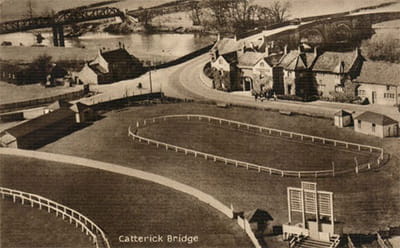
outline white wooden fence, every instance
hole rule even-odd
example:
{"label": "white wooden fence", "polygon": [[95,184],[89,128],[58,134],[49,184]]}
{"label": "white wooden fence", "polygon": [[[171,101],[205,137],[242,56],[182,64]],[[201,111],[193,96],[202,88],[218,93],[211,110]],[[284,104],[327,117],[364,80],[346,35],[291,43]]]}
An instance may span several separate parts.
{"label": "white wooden fence", "polygon": [[[58,218],[59,214],[63,220],[67,219],[71,225],[74,223],[76,228],[80,228],[92,241],[96,248],[110,248],[109,242],[102,229],[99,227],[91,220],[80,213],[70,208],[46,198],[38,195],[7,188],[3,187],[0,187],[0,193],[3,199],[7,196],[12,197],[13,202],[16,203],[18,200],[22,205],[26,204],[30,204],[32,208],[36,205],[40,210],[43,208],[47,209],[48,213],[54,212]],[[102,240],[98,240],[98,235]]]}
{"label": "white wooden fence", "polygon": [[266,172],[272,175],[295,177],[303,178],[304,177],[321,177],[332,176],[354,172],[357,174],[362,171],[372,169],[374,165],[373,161],[363,164],[355,164],[355,166],[349,169],[337,171],[333,168],[328,170],[296,171],[292,170],[283,170],[228,158],[216,155],[182,147],[170,144],[141,136],[137,134],[138,128],[160,121],[176,118],[180,119],[206,121],[214,124],[231,126],[265,134],[285,137],[289,139],[297,139],[305,142],[309,141],[310,142],[316,143],[360,151],[379,152],[379,156],[376,160],[376,163],[379,168],[384,158],[384,152],[383,148],[326,138],[299,133],[270,128],[241,122],[215,117],[204,115],[191,115],[168,115],[156,117],[137,122],[135,131],[132,131],[132,127],[130,125],[128,131],[128,136],[132,136],[133,140],[137,140],[149,144],[153,144],[157,146],[157,148],[163,147],[167,150],[171,150],[177,152],[182,152],[186,155],[191,155],[216,162],[222,162],[228,165],[233,165],[236,167],[243,167],[249,170],[251,169],[260,172]]}

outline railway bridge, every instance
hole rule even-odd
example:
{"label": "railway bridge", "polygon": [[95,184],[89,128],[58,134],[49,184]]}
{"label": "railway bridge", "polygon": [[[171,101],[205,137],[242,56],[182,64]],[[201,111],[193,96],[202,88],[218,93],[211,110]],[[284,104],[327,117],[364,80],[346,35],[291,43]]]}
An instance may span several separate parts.
{"label": "railway bridge", "polygon": [[0,34],[4,34],[44,28],[52,28],[53,32],[53,38],[54,46],[65,46],[64,37],[64,25],[70,25],[76,23],[107,18],[115,17],[119,17],[124,18],[125,14],[117,8],[105,7],[100,8],[80,8],[65,10],[58,12],[54,16],[41,17],[37,17],[33,18],[10,21],[0,23]]}

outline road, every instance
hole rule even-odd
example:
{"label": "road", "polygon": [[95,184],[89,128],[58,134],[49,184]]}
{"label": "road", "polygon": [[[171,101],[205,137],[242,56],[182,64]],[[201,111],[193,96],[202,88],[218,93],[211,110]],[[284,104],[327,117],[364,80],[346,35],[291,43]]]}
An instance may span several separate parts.
{"label": "road", "polygon": [[396,107],[375,105],[361,105],[320,101],[306,102],[283,101],[285,100],[257,102],[248,94],[229,93],[215,90],[209,87],[210,81],[204,74],[202,70],[209,58],[206,54],[178,66],[176,70],[170,70],[166,71],[165,77],[168,77],[168,83],[163,82],[163,92],[168,96],[200,100],[207,100],[245,106],[294,112],[332,118],[334,113],[341,109],[353,112],[359,114],[365,111],[372,111],[385,114],[400,121],[400,114]]}

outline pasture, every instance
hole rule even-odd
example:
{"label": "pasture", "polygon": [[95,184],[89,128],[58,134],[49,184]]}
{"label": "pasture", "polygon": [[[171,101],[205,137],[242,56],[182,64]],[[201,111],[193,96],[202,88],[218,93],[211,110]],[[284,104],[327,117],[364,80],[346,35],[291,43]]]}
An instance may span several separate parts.
{"label": "pasture", "polygon": [[[246,235],[235,222],[216,210],[192,197],[157,184],[126,176],[93,169],[32,159],[20,158],[12,156],[1,156],[0,161],[1,186],[38,194],[73,208],[92,220],[104,230],[110,242],[112,247],[188,247],[188,243],[169,243],[165,241],[161,243],[125,243],[119,242],[119,235],[135,235],[139,236],[156,235],[198,235],[199,241],[190,245],[190,247],[247,247],[252,246]],[[40,210],[28,208],[29,212],[20,211],[18,215],[14,214],[20,208],[26,208],[18,204],[15,211],[12,207],[2,208],[2,214],[16,220],[14,224],[9,221],[2,221],[1,232],[3,247],[86,247],[82,243],[80,236],[85,240],[86,236],[67,222],[63,223],[59,216],[58,220],[54,215],[47,214],[46,210]],[[30,234],[24,233],[22,237],[27,237],[27,240],[15,240],[15,236],[28,230],[27,226],[35,226],[29,229]],[[43,214],[38,218],[32,218],[29,211],[37,211],[36,215]],[[35,237],[35,243],[25,245],[31,236]],[[9,205],[10,200],[4,200],[0,199],[0,203],[4,201],[5,205]],[[54,239],[54,245],[45,245]],[[53,229],[48,233],[43,233],[43,230]],[[29,222],[26,226],[17,224]],[[78,237],[77,240],[67,237]],[[61,246],[60,241],[64,242]]]}
{"label": "pasture", "polygon": [[[127,108],[107,113],[103,119],[89,126],[40,149],[44,151],[80,156],[118,164],[159,174],[189,185],[212,195],[227,205],[232,204],[235,209],[247,211],[256,208],[262,208],[268,211],[275,220],[274,224],[285,223],[287,219],[286,187],[291,186],[297,187],[303,179],[293,178],[284,178],[227,166],[222,163],[216,163],[157,148],[153,145],[135,142],[128,138],[128,126],[146,118],[172,114],[204,114],[275,128],[381,147],[387,141],[355,133],[351,128],[339,129],[333,126],[333,120],[296,115],[292,116],[284,116],[276,112],[234,107],[222,109],[212,105],[181,103]],[[372,232],[390,225],[400,224],[400,196],[398,190],[400,186],[399,160],[394,156],[381,170],[338,177],[311,179],[307,180],[317,182],[320,190],[334,191],[335,218],[343,225],[344,232],[358,233],[365,233]],[[227,139],[239,144],[244,135],[224,130],[224,144],[228,145]],[[195,142],[203,141],[186,136],[182,134],[182,142]],[[180,136],[181,129],[177,127],[170,135]],[[319,157],[319,152],[308,153],[308,157]],[[168,132],[160,128],[159,132],[164,135]],[[221,152],[222,147],[216,146],[214,148]],[[293,154],[288,154],[285,159],[289,159]],[[196,137],[200,137],[200,128]]]}

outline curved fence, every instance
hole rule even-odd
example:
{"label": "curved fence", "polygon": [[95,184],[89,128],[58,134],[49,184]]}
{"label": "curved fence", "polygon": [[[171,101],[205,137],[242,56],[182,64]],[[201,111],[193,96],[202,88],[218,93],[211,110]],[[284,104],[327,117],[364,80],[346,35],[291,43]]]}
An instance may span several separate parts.
{"label": "curved fence", "polygon": [[67,219],[70,224],[75,224],[76,228],[80,228],[92,241],[96,248],[110,248],[109,242],[102,229],[99,227],[91,220],[80,213],[70,208],[46,198],[38,195],[16,190],[3,187],[0,187],[0,193],[3,199],[7,196],[12,198],[12,199],[15,204],[18,200],[22,205],[26,204],[30,204],[32,208],[36,205],[39,209],[46,208],[49,213],[54,212],[58,218],[59,214],[63,220]]}
{"label": "curved fence", "polygon": [[[182,152],[186,155],[192,155],[195,157],[201,157],[207,160],[212,160],[215,162],[222,162],[228,165],[233,165],[236,167],[243,167],[247,169],[257,170],[259,172],[266,172],[272,175],[276,175],[301,178],[306,177],[322,177],[333,176],[350,173],[357,173],[375,168],[379,168],[384,162],[384,152],[383,148],[326,138],[271,128],[231,120],[204,115],[197,115],[192,114],[188,115],[168,115],[151,118],[136,122],[136,128],[134,131],[130,125],[128,131],[128,136],[130,136],[135,140],[149,144],[153,144],[160,147],[177,152]],[[334,167],[328,170],[312,170],[308,171],[288,170],[283,170],[233,159],[182,147],[170,144],[138,135],[137,132],[140,127],[166,120],[174,118],[179,119],[206,121],[213,124],[233,126],[238,128],[265,134],[299,140],[305,143],[309,142],[341,148],[350,149],[358,151],[375,152],[379,153],[378,159],[364,164],[355,164],[353,168],[344,170],[337,171]]]}

